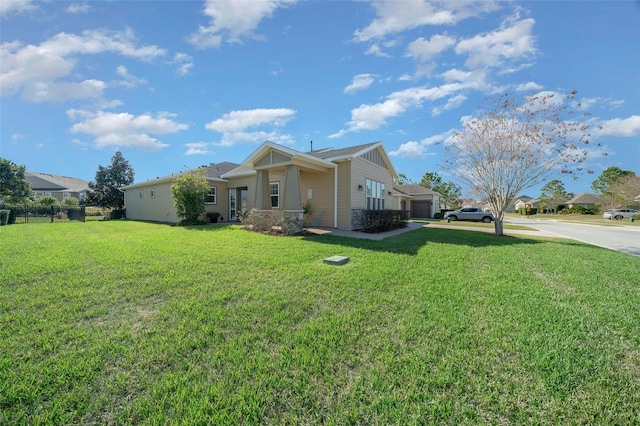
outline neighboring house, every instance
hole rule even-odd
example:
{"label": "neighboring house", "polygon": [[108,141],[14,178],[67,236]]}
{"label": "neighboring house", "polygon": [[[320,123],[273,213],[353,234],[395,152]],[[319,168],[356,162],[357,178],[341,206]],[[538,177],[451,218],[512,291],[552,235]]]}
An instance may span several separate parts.
{"label": "neighboring house", "polygon": [[[251,210],[273,210],[302,214],[304,204],[310,203],[310,212],[305,219],[313,225],[346,229],[357,229],[357,211],[368,209],[394,209],[393,180],[397,174],[381,142],[377,142],[340,149],[324,149],[304,153],[272,142],[266,141],[241,164],[227,163],[212,164],[207,167],[209,184],[211,189],[206,201],[206,211],[218,211],[224,220],[237,220],[239,212]],[[177,174],[124,187],[126,215],[129,219],[175,223],[179,221],[172,199],[170,187]]]}
{"label": "neighboring house", "polygon": [[604,200],[596,194],[590,193],[582,193],[575,196],[566,202],[567,206],[570,208],[574,207],[579,206],[586,208],[596,208],[600,206]]}
{"label": "neighboring house", "polygon": [[37,198],[48,196],[55,197],[59,202],[70,197],[74,197],[81,201],[85,199],[86,195],[89,190],[88,182],[77,178],[35,172],[25,171],[25,178],[30,184],[32,189],[35,193]]}
{"label": "neighboring house", "polygon": [[433,218],[439,210],[439,202],[440,194],[417,184],[406,184],[404,185],[397,185],[393,187],[394,191],[393,197],[394,201],[393,209],[410,211],[410,217],[415,218]]}
{"label": "neighboring house", "polygon": [[516,211],[522,208],[526,208],[527,205],[531,206],[531,208],[535,209],[539,209],[540,205],[540,200],[526,196],[522,196],[517,199],[514,204],[514,208]]}

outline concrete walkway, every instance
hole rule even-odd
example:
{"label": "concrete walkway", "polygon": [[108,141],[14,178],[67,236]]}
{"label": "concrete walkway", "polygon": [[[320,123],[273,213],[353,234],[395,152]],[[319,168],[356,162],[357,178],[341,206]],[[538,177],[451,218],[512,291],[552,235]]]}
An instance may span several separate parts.
{"label": "concrete walkway", "polygon": [[[331,228],[326,228],[316,227],[307,229],[307,232],[318,235],[329,235],[345,237],[365,239],[378,241],[387,238],[407,232],[422,228],[444,228],[454,230],[461,230],[476,231],[494,233],[494,229],[459,225],[440,224],[438,221],[428,223],[416,222],[409,222],[407,227],[383,233],[373,234],[357,231],[350,231]],[[544,237],[555,237],[554,235],[540,231],[517,230],[505,229],[504,232],[505,235],[526,235]]]}

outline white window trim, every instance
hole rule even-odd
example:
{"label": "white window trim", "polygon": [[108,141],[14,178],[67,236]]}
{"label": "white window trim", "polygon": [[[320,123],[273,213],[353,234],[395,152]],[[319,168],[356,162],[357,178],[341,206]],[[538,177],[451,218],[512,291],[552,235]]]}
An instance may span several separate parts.
{"label": "white window trim", "polygon": [[[277,209],[281,208],[280,207],[280,184],[279,180],[274,182],[270,182],[269,185],[269,194],[272,208]],[[277,194],[272,194],[272,185],[275,185],[277,188]],[[277,203],[274,207],[273,202],[273,196],[277,197]]]}
{"label": "white window trim", "polygon": [[[216,205],[217,203],[217,187],[215,186],[210,186],[209,189],[209,191],[205,197],[205,204]],[[207,201],[209,198],[212,191],[210,190],[213,190],[213,202]]]}
{"label": "white window trim", "polygon": [[367,178],[365,181],[365,206],[367,210],[385,210],[386,206],[385,199],[385,195],[386,187],[384,183],[371,179]]}

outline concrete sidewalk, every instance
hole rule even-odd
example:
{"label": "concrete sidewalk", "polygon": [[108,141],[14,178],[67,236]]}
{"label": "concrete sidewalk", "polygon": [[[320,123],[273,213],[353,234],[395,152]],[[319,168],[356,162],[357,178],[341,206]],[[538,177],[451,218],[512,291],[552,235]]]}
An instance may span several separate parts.
{"label": "concrete sidewalk", "polygon": [[[484,228],[468,226],[441,224],[437,221],[425,223],[421,222],[409,222],[407,227],[383,233],[373,234],[357,231],[350,231],[331,228],[324,228],[316,227],[307,229],[308,233],[319,235],[330,235],[344,237],[356,238],[380,241],[387,238],[407,232],[423,228],[438,228],[456,230],[479,231],[481,232],[494,233],[494,228]],[[557,237],[553,235],[542,231],[530,230],[517,230],[505,229],[503,233],[507,236],[512,235],[524,235],[544,237]]]}

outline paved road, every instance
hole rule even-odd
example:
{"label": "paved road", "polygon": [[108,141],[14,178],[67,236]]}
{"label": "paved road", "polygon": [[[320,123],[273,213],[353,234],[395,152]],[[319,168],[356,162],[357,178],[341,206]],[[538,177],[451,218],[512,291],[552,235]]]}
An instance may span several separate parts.
{"label": "paved road", "polygon": [[525,225],[538,230],[560,237],[572,239],[586,243],[618,251],[636,256],[640,256],[640,228],[633,226],[604,226],[580,224],[565,221],[543,220],[537,220],[533,218],[520,218],[506,217],[505,222]]}

